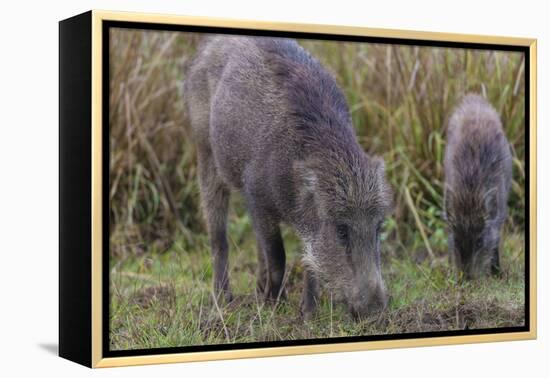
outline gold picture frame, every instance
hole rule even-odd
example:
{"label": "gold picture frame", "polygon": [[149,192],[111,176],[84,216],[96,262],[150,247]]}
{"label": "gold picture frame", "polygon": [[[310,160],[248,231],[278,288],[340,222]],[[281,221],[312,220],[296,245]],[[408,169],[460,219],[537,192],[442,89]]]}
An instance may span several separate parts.
{"label": "gold picture frame", "polygon": [[[536,159],[536,110],[537,98],[536,79],[537,39],[383,29],[362,27],[272,22],[138,13],[117,12],[94,10],[60,23],[60,182],[61,190],[60,213],[60,355],[90,367],[106,367],[259,357],[442,345],[535,339],[537,334],[536,286],[537,282],[536,249],[537,172]],[[526,113],[529,138],[529,181],[529,211],[528,266],[528,330],[519,332],[495,333],[418,338],[405,338],[394,340],[354,341],[340,343],[261,347],[255,348],[109,357],[104,354],[104,286],[103,273],[106,266],[102,256],[106,229],[103,222],[104,168],[103,124],[105,117],[103,110],[105,91],[103,79],[105,43],[104,25],[109,22],[123,22],[172,26],[178,25],[283,32],[291,32],[398,39],[420,41],[515,46],[524,48],[528,57],[528,84],[529,107]],[[78,133],[77,137],[89,145],[90,156],[74,169],[66,161],[71,150],[65,145],[76,136],[69,133]],[[67,177],[84,167],[86,176],[79,183],[84,189],[89,185],[86,192],[73,192]],[[76,216],[69,208],[84,198],[88,199],[82,206],[87,211],[79,216],[90,216],[83,223],[73,222]],[[79,63],[88,62],[89,77],[82,77],[82,72],[68,73],[69,60]],[[90,96],[83,99],[74,92],[69,93],[75,80],[81,82],[79,91]],[[70,241],[67,235],[73,232],[87,234],[86,238]],[[76,115],[67,110],[76,106],[84,110]],[[89,128],[74,122],[89,120]],[[71,257],[69,253],[80,254],[81,250],[84,257]],[[86,346],[75,352],[79,341]],[[89,49],[89,54],[82,55],[79,49]],[[81,297],[76,300],[78,289]],[[74,101],[82,102],[75,106]]]}

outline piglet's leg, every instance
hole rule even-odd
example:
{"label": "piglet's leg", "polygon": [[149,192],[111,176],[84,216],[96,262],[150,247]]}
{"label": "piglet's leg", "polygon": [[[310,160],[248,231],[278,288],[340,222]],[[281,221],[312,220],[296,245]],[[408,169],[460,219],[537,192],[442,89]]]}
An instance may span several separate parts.
{"label": "piglet's leg", "polygon": [[306,270],[304,273],[304,287],[302,295],[301,306],[301,312],[305,319],[311,319],[315,310],[317,304],[318,296],[318,283],[315,277],[310,271]]}
{"label": "piglet's leg", "polygon": [[499,248],[496,248],[493,252],[493,254],[491,264],[491,274],[494,276],[500,276],[502,272],[501,270],[500,261],[500,253]]}

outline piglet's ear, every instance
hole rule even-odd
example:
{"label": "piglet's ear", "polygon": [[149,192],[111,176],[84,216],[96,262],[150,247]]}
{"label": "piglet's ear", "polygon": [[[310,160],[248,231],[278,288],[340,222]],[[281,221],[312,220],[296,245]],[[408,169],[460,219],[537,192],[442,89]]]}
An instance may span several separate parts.
{"label": "piglet's ear", "polygon": [[382,179],[386,178],[385,177],[385,165],[384,161],[381,157],[377,156],[372,157],[373,163],[378,176]]}
{"label": "piglet's ear", "polygon": [[483,195],[485,211],[486,216],[490,219],[492,219],[496,218],[497,214],[497,199],[498,193],[497,188],[491,188]]}
{"label": "piglet's ear", "polygon": [[309,193],[313,193],[317,190],[318,180],[316,173],[308,166],[306,162],[302,161],[298,161],[294,163],[294,175],[299,186],[301,191]]}
{"label": "piglet's ear", "polygon": [[384,161],[380,156],[376,156],[372,158],[372,163],[374,167],[376,178],[373,182],[376,187],[380,192],[385,203],[388,211],[389,212],[393,211],[394,203],[394,193],[386,178],[385,165]]}

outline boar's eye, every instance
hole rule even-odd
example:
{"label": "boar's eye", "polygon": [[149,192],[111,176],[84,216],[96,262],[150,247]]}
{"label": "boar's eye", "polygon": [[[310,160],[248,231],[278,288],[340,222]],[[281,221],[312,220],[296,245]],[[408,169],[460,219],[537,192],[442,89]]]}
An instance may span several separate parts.
{"label": "boar's eye", "polygon": [[347,244],[349,240],[349,235],[348,226],[343,224],[339,224],[341,225],[337,225],[336,229],[337,233],[339,239],[342,243]]}

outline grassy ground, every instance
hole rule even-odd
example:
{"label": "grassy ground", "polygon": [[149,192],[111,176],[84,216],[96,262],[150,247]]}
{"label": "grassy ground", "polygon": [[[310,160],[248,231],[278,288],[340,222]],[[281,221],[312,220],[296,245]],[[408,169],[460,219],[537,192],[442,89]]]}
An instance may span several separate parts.
{"label": "grassy ground", "polygon": [[[351,319],[340,305],[331,302],[329,293],[325,293],[315,318],[307,322],[302,319],[299,311],[302,269],[300,263],[299,242],[289,230],[284,233],[288,252],[287,279],[288,301],[276,307],[264,304],[256,294],[255,285],[256,258],[254,237],[249,228],[247,215],[233,215],[231,230],[231,281],[236,299],[228,305],[216,305],[212,298],[210,257],[206,237],[198,237],[191,247],[184,239],[177,240],[169,250],[159,253],[154,251],[114,264],[112,270],[111,345],[113,349],[145,348],[258,341],[286,340],[394,333],[502,327],[522,325],[524,320],[524,286],[523,235],[508,234],[504,247],[503,262],[505,273],[503,278],[458,284],[453,280],[445,256],[440,256],[434,261],[416,259],[405,251],[401,251],[402,258],[383,251],[384,276],[391,296],[388,312],[381,318],[358,322]],[[395,247],[387,245],[385,249]]]}
{"label": "grassy ground", "polygon": [[[359,141],[369,153],[381,155],[385,159],[388,178],[395,191],[395,212],[385,223],[382,252],[383,273],[391,298],[388,311],[382,318],[357,322],[350,319],[339,305],[330,301],[330,293],[324,293],[317,316],[309,322],[302,321],[299,311],[301,284],[300,244],[290,228],[283,228],[287,255],[287,281],[288,301],[276,307],[265,305],[255,294],[256,247],[248,216],[238,195],[232,199],[229,230],[230,246],[231,281],[236,299],[229,305],[218,306],[212,301],[210,256],[207,237],[199,209],[195,149],[184,120],[180,88],[189,59],[193,56],[199,36],[188,34],[115,30],[111,36],[110,145],[111,149],[110,200],[110,263],[111,271],[110,342],[112,350],[270,340],[282,340],[341,336],[517,326],[524,323],[524,187],[524,60],[520,53],[309,41],[299,41],[332,72],[348,99]],[[510,215],[503,234],[503,278],[457,284],[447,262],[445,225],[441,218],[445,121],[457,100],[466,92],[482,93],[500,113],[513,150],[514,178],[509,204]]]}

